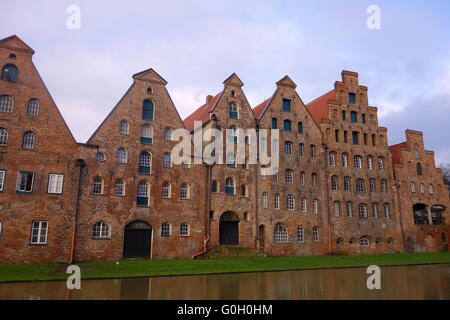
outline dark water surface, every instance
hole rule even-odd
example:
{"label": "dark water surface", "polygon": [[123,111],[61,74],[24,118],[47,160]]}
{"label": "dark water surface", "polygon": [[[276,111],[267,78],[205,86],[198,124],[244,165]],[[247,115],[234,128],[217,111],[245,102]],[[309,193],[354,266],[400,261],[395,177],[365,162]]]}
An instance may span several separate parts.
{"label": "dark water surface", "polygon": [[293,299],[297,300],[310,299],[441,299],[450,300],[450,265],[446,264],[436,265],[385,267],[381,267],[381,290],[369,290],[366,285],[368,275],[365,268],[332,269],[232,274],[119,279],[97,280],[81,280],[81,290],[67,290],[65,281],[32,282],[0,284],[0,299],[76,299],[197,299],[201,300],[210,299]]}

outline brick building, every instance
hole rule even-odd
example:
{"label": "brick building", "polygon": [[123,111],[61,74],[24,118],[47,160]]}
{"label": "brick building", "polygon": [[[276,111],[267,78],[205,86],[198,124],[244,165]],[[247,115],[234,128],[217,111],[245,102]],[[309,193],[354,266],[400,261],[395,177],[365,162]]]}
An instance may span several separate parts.
{"label": "brick building", "polygon": [[[243,83],[235,73],[225,80],[223,90],[215,96],[207,96],[204,104],[182,122],[166,88],[167,83],[153,68],[134,74],[131,86],[86,143],[76,142],[51,97],[32,61],[33,50],[15,35],[0,42],[0,263],[36,263],[105,260],[128,258],[158,259],[195,257],[222,248],[231,248],[269,255],[304,255],[447,251],[449,198],[439,169],[435,168],[433,152],[424,150],[422,133],[408,130],[406,143],[388,147],[387,129],[378,126],[377,108],[368,106],[367,87],[358,84],[358,73],[345,71],[330,92],[305,105],[296,90],[296,84],[287,76],[276,83],[276,89],[271,97],[252,109],[242,89]],[[178,163],[172,153],[180,138],[181,129],[195,141],[187,146],[192,155]],[[219,148],[211,148],[219,142],[224,142]],[[222,160],[211,164],[210,159]]]}

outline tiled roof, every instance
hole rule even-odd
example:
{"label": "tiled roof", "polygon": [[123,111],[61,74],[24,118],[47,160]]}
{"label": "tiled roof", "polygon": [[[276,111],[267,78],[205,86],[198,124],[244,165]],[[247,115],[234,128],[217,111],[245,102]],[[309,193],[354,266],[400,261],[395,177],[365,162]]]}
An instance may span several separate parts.
{"label": "tiled roof", "polygon": [[403,142],[395,145],[389,146],[389,149],[392,155],[392,160],[393,164],[401,163],[400,162],[400,148],[405,147],[407,147],[407,142]]}
{"label": "tiled roof", "polygon": [[260,104],[254,108],[252,110],[254,114],[256,119],[259,119],[260,117],[264,111],[267,105],[271,99],[272,98],[268,98]]}
{"label": "tiled roof", "polygon": [[201,121],[202,123],[203,124],[207,122],[210,118],[209,113],[210,113],[217,102],[222,93],[222,91],[215,96],[211,99],[208,105],[206,103],[200,107],[196,110],[183,121],[185,128],[191,132],[194,130],[194,121]]}
{"label": "tiled roof", "polygon": [[322,119],[327,119],[329,118],[328,109],[328,101],[331,100],[335,100],[336,98],[334,89],[332,89],[332,90],[317,98],[306,105],[306,107],[316,123],[319,127]]}

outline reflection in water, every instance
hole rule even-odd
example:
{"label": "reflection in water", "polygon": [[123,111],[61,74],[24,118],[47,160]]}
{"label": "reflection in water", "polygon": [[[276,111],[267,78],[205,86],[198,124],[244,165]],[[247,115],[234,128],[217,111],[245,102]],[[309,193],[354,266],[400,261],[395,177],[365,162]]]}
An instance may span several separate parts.
{"label": "reflection in water", "polygon": [[424,266],[381,267],[381,290],[369,290],[366,286],[366,268],[334,269],[231,274],[143,278],[96,280],[82,280],[82,289],[68,292],[65,281],[13,283],[0,284],[0,299],[88,299],[179,299],[184,300],[195,299],[199,300],[212,299],[254,299],[258,300],[273,299],[292,299],[296,300],[313,299],[450,299],[450,265],[430,265]]}

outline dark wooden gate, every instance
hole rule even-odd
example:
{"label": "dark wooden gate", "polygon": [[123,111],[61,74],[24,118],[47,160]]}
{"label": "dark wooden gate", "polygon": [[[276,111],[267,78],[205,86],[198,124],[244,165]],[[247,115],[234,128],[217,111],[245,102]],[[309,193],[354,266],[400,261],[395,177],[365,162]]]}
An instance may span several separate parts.
{"label": "dark wooden gate", "polygon": [[151,253],[151,249],[152,229],[148,224],[142,221],[136,221],[127,225],[124,230],[124,235],[123,258],[149,258]]}
{"label": "dark wooden gate", "polygon": [[220,245],[239,245],[239,220],[237,216],[232,212],[227,212],[222,215],[220,219],[219,232],[219,241]]}

